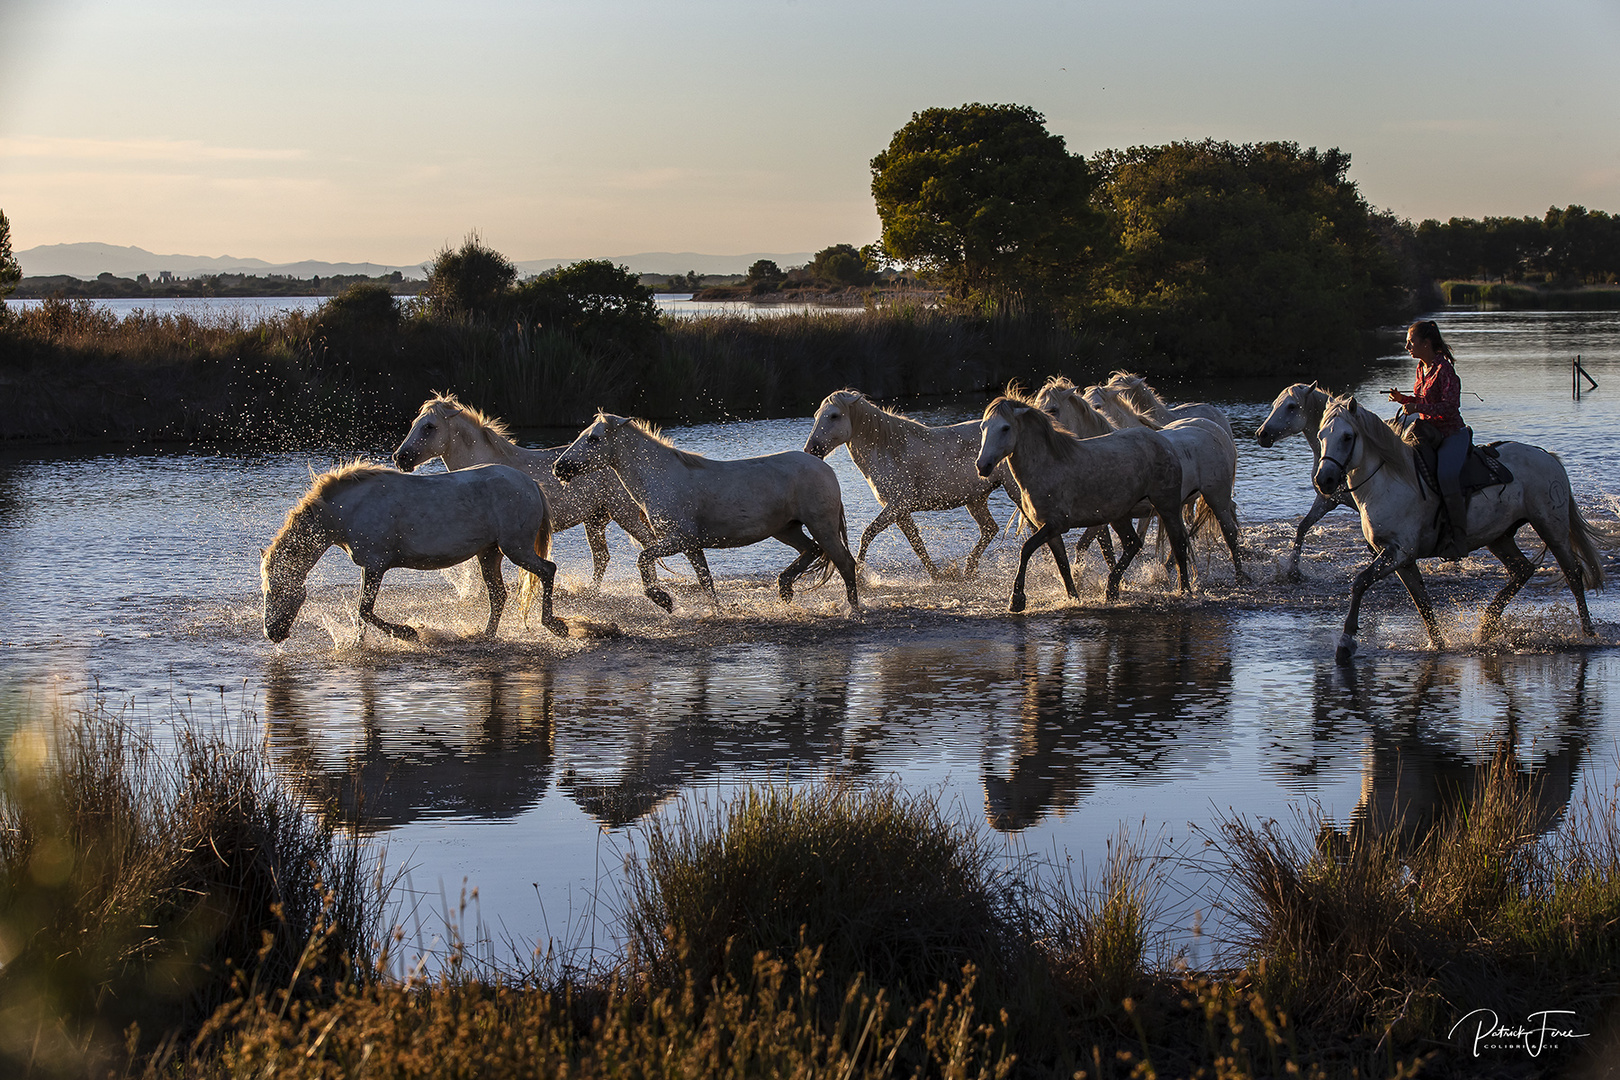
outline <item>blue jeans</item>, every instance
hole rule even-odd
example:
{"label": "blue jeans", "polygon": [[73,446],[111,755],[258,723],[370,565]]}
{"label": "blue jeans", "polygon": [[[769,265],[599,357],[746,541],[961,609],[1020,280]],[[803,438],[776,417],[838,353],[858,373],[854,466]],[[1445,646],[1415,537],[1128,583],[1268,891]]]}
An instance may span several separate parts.
{"label": "blue jeans", "polygon": [[1460,473],[1465,462],[1471,443],[1471,429],[1465,426],[1457,432],[1445,438],[1437,450],[1436,477],[1448,516],[1458,537],[1464,533],[1466,522],[1466,504],[1461,491]]}

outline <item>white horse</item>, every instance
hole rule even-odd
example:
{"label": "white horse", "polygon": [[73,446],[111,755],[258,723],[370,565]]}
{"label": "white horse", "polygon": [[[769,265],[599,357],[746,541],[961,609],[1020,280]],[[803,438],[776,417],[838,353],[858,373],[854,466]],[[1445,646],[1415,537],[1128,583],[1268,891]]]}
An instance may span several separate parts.
{"label": "white horse", "polygon": [[1122,400],[1154,427],[1163,427],[1178,420],[1200,417],[1211,420],[1223,428],[1230,439],[1233,435],[1230,420],[1222,408],[1206,403],[1189,403],[1171,406],[1166,403],[1141,375],[1116,370],[1106,382],[1090,389],[1097,391],[1099,398],[1111,396]]}
{"label": "white horse", "polygon": [[877,406],[858,390],[844,389],[829,395],[821,404],[803,450],[822,459],[843,444],[883,508],[862,534],[856,557],[857,563],[863,563],[870,543],[892,523],[896,523],[933,579],[943,576],[925,547],[912,516],[913,512],[947,510],[966,506],[982,533],[966,560],[965,576],[974,576],[982,552],[994,540],[999,528],[987,505],[989,494],[1002,486],[1016,505],[1019,499],[1008,469],[1001,467],[988,479],[979,477],[973,466],[979,443],[979,424],[976,420],[935,428]]}
{"label": "white horse", "polygon": [[1019,612],[1026,606],[1024,589],[1028,560],[1044,542],[1051,550],[1069,597],[1078,598],[1062,541],[1063,533],[1072,528],[1112,524],[1124,543],[1119,563],[1110,571],[1105,596],[1116,600],[1120,581],[1142,544],[1130,520],[1144,498],[1159,514],[1173,546],[1183,592],[1189,591],[1186,530],[1180,518],[1181,468],[1179,457],[1159,432],[1146,428],[1128,429],[1084,440],[1055,425],[1050,417],[1021,398],[1002,397],[988,405],[981,423],[981,449],[975,464],[981,476],[989,476],[999,461],[1007,460],[1021,491],[1021,511],[1038,527],[1023,546],[1008,610]]}
{"label": "white horse", "polygon": [[[1337,663],[1348,663],[1355,652],[1360,602],[1367,587],[1393,572],[1400,578],[1420,612],[1433,646],[1443,648],[1439,625],[1415,560],[1436,555],[1442,499],[1420,481],[1409,446],[1381,419],[1349,397],[1336,397],[1328,404],[1319,433],[1323,454],[1313,479],[1318,492],[1331,493],[1346,485],[1361,515],[1363,535],[1377,557],[1354,579],[1350,606],[1336,651]],[[1533,575],[1535,567],[1517,546],[1514,534],[1527,522],[1554,554],[1574,597],[1584,633],[1595,634],[1584,595],[1588,586],[1601,590],[1604,574],[1590,528],[1577,508],[1566,472],[1556,456],[1538,447],[1509,442],[1496,446],[1502,461],[1514,475],[1513,482],[1469,498],[1464,531],[1466,551],[1485,546],[1505,564],[1510,578],[1485,609],[1479,632],[1482,640],[1498,632],[1506,605]]]}
{"label": "white horse", "polygon": [[284,642],[306,597],[305,578],[329,547],[340,544],[364,573],[358,610],[362,635],[367,622],[402,640],[417,640],[416,629],[382,620],[373,610],[383,574],[394,567],[428,570],[443,569],[477,556],[486,585],[491,609],[485,635],[495,634],[508,592],[501,577],[501,555],[540,578],[543,586],[542,621],[555,635],[567,636],[567,624],[551,612],[555,565],[549,559],[551,528],[545,495],[531,478],[504,465],[487,465],[457,472],[423,475],[405,474],[377,463],[360,461],[320,475],[294,508],[264,554],[261,565],[265,637],[274,642]]}
{"label": "white horse", "polygon": [[517,446],[504,423],[460,402],[452,395],[442,394],[425,401],[406,436],[393,455],[394,462],[405,473],[438,456],[452,472],[478,464],[497,463],[519,469],[541,485],[550,508],[554,534],[583,524],[592,555],[595,584],[600,585],[610,560],[606,537],[607,522],[614,521],[643,548],[655,541],[655,534],[621,482],[608,471],[576,484],[563,486],[552,473],[552,465],[565,448],[530,449]]}
{"label": "white horse", "polygon": [[772,536],[801,553],[777,578],[782,600],[792,600],[794,580],[811,567],[834,564],[844,579],[851,609],[859,610],[854,559],[848,549],[844,511],[837,476],[824,461],[800,451],[734,460],[713,460],[678,449],[644,423],[601,412],[556,461],[553,471],[565,481],[605,468],[617,473],[660,537],[637,558],[647,596],[669,612],[674,600],[658,585],[651,569],[656,559],[679,551],[687,554],[717,611],[718,599],[703,549],[747,546]]}
{"label": "white horse", "polygon": [[[1321,460],[1322,453],[1318,430],[1331,395],[1314,383],[1296,383],[1283,390],[1274,401],[1270,414],[1257,430],[1256,439],[1262,447],[1270,447],[1280,440],[1296,434],[1303,435],[1310,446],[1313,458],[1312,471],[1313,477]],[[1354,508],[1354,499],[1341,489],[1331,495],[1316,493],[1312,505],[1297,527],[1287,577],[1290,582],[1302,581],[1299,564],[1303,543],[1307,533],[1328,512],[1339,506]]]}
{"label": "white horse", "polygon": [[[1202,507],[1190,531],[1195,535],[1205,519],[1211,517],[1218,523],[1229,550],[1239,582],[1251,580],[1242,567],[1234,493],[1236,450],[1228,433],[1214,422],[1201,416],[1174,421],[1158,430],[1179,456],[1182,467],[1182,505],[1202,499]],[[1107,432],[1108,424],[1101,413],[1094,409],[1071,382],[1050,379],[1035,398],[1035,406],[1064,428],[1085,439]],[[1077,546],[1077,557],[1088,539],[1084,536]]]}

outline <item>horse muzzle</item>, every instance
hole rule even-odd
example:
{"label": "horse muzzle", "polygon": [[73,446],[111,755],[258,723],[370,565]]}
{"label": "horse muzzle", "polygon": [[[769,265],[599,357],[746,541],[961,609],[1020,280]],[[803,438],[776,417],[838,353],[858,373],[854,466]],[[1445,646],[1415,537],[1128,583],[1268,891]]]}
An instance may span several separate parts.
{"label": "horse muzzle", "polygon": [[833,448],[823,444],[816,440],[812,439],[806,442],[803,451],[821,459],[825,459]]}
{"label": "horse muzzle", "polygon": [[1313,474],[1313,486],[1318,493],[1324,496],[1331,496],[1344,485],[1344,476],[1338,467],[1327,462],[1323,462]]}
{"label": "horse muzzle", "polygon": [[1256,432],[1256,439],[1260,446],[1264,448],[1269,448],[1273,446],[1276,440],[1275,436],[1263,427]]}
{"label": "horse muzzle", "polygon": [[555,476],[561,481],[566,483],[577,477],[584,471],[582,467],[574,462],[559,458],[554,464],[552,470]]}
{"label": "horse muzzle", "polygon": [[412,472],[421,462],[421,458],[413,451],[408,451],[402,448],[391,455],[396,468],[403,472]]}

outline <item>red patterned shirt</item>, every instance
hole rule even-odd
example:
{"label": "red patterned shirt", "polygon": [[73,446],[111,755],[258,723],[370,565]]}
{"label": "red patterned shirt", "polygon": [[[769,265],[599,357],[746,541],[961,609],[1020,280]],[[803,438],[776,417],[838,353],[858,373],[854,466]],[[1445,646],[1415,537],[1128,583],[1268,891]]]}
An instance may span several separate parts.
{"label": "red patterned shirt", "polygon": [[1442,436],[1448,436],[1462,429],[1464,425],[1460,412],[1460,381],[1450,360],[1442,356],[1437,356],[1432,364],[1419,364],[1415,378],[1413,394],[1396,394],[1396,400],[1403,404],[1416,406],[1411,411],[1431,423]]}

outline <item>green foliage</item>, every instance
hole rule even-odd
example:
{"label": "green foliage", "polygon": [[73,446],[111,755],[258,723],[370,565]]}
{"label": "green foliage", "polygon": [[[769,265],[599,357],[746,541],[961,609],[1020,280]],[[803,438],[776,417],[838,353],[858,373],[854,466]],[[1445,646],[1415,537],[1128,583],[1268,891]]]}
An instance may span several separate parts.
{"label": "green foliage", "polygon": [[776,283],[784,279],[786,275],[773,260],[761,259],[752,264],[747,270],[747,280],[751,283],[763,282]]}
{"label": "green foliage", "polygon": [[1097,216],[1089,204],[1093,178],[1085,161],[1067,152],[1062,137],[1046,131],[1043,115],[1026,106],[969,104],[956,108],[934,108],[918,113],[894,135],[887,149],[871,160],[872,189],[883,228],[882,245],[890,257],[933,274],[960,298],[979,295],[1035,301],[1073,291],[1099,238]]}
{"label": "green foliage", "polygon": [[837,244],[821,250],[815,254],[807,269],[815,280],[834,285],[847,286],[859,286],[871,284],[876,276],[875,270],[869,265],[860,250],[849,244]]}
{"label": "green foliage", "polygon": [[1620,217],[1574,204],[1564,208],[1550,207],[1543,218],[1488,217],[1480,220],[1454,217],[1443,223],[1431,218],[1416,225],[1415,236],[1422,265],[1429,276],[1517,281],[1535,278],[1578,284],[1613,283],[1620,279]]}
{"label": "green foliage", "polygon": [[22,276],[20,266],[13,253],[9,219],[0,210],[0,302],[15,289]]}
{"label": "green foliage", "polygon": [[1348,175],[1350,156],[1335,149],[1321,152],[1286,142],[1242,145],[1207,140],[1099,153],[1093,163],[1101,179],[1099,197],[1119,241],[1111,257],[1098,273],[1098,312],[1136,330],[1145,348],[1166,358],[1173,369],[1215,374],[1311,367],[1344,357],[1370,328],[1393,318],[1402,293],[1398,266],[1382,245],[1370,211]]}
{"label": "green foliage", "polygon": [[325,302],[316,310],[315,323],[320,332],[365,334],[390,333],[398,330],[402,310],[392,292],[384,285],[376,283],[356,283]]}
{"label": "green foliage", "polygon": [[554,269],[517,285],[512,300],[527,324],[547,329],[572,331],[594,339],[613,338],[633,345],[656,335],[662,325],[652,289],[641,284],[639,276],[606,260],[585,260]]}
{"label": "green foliage", "polygon": [[430,268],[423,296],[432,314],[440,318],[492,319],[499,313],[507,292],[517,277],[516,266],[503,255],[484,245],[477,231],[468,234],[460,248],[453,250],[447,247],[438,252]]}

